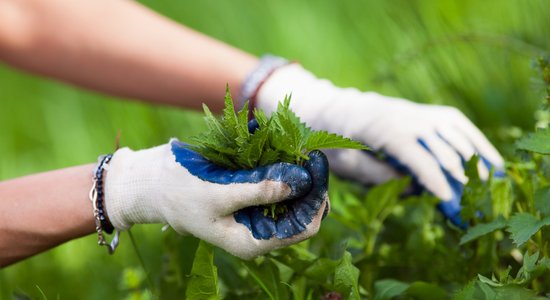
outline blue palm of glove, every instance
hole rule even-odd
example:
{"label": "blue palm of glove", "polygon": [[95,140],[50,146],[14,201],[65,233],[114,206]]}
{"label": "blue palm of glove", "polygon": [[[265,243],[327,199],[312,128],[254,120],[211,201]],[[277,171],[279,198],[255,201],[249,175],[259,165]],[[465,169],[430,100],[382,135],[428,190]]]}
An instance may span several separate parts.
{"label": "blue palm of glove", "polygon": [[[437,206],[438,210],[442,213],[444,217],[449,219],[454,225],[467,230],[468,224],[463,221],[460,215],[461,210],[461,206],[460,202],[464,192],[464,184],[452,176],[449,171],[444,168],[440,161],[438,163],[440,168],[445,177],[445,178],[451,189],[453,195],[448,199],[440,199],[442,200]],[[423,186],[419,182],[415,174],[407,166],[391,155],[383,154],[385,161],[399,172],[411,176],[413,181],[413,194],[419,194],[425,190]],[[433,155],[433,152],[423,139],[418,139],[417,142],[429,153]],[[484,157],[480,155],[480,159],[488,170],[492,169],[493,165]],[[497,170],[493,173],[495,177],[504,177],[504,172],[501,170]],[[465,168],[466,160],[461,156],[460,157],[463,165]],[[366,152],[372,154],[372,153],[373,152]]]}
{"label": "blue palm of glove", "polygon": [[[295,236],[306,230],[307,225],[311,223],[315,215],[317,215],[324,201],[328,199],[327,193],[328,177],[328,161],[322,152],[311,152],[309,161],[303,167],[287,163],[278,163],[249,170],[230,170],[217,166],[197,153],[185,147],[184,143],[177,141],[173,141],[171,146],[177,162],[195,176],[207,182],[226,185],[237,183],[258,183],[268,180],[283,183],[289,187],[291,192],[285,200],[288,211],[281,215],[275,220],[265,215],[262,206],[251,206],[234,212],[235,221],[247,227],[255,238],[259,240],[267,240],[273,237],[283,239]],[[328,212],[328,205],[327,208],[324,213]]]}

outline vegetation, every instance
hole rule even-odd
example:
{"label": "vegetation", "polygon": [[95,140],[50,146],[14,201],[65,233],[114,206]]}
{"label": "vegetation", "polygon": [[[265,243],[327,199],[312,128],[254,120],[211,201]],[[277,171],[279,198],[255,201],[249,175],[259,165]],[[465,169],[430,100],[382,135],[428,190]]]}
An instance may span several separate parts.
{"label": "vegetation", "polygon": [[253,113],[255,125],[250,124],[253,128],[249,128],[249,115],[248,102],[236,113],[229,87],[226,88],[225,104],[221,118],[216,118],[204,103],[205,120],[208,130],[190,139],[191,143],[187,146],[217,165],[231,170],[248,169],[264,166],[278,162],[284,162],[301,165],[304,161],[309,159],[308,155],[311,151],[332,148],[369,149],[360,143],[333,133],[329,133],[325,131],[314,131],[299,119],[290,108],[290,97],[286,97],[283,102],[279,103],[277,111],[267,117],[262,110],[256,108]]}
{"label": "vegetation", "polygon": [[[469,167],[470,184],[466,187],[464,217],[472,223],[466,233],[449,225],[434,208],[436,200],[427,195],[399,199],[408,179],[394,181],[366,190],[352,183],[332,178],[330,191],[332,210],[317,236],[298,245],[277,251],[253,261],[243,262],[192,237],[181,237],[172,232],[160,232],[161,225],[135,226],[132,231],[146,268],[141,266],[127,234],[123,235],[120,249],[112,257],[96,246],[94,235],[72,242],[0,271],[0,299],[145,299],[157,296],[164,300],[196,295],[197,290],[232,298],[318,299],[326,295],[347,297],[439,299],[527,299],[535,295],[543,297],[550,287],[548,269],[549,167],[545,140],[550,115],[539,99],[546,97],[547,59],[535,60],[550,49],[546,31],[550,26],[550,7],[546,1],[356,1],[338,2],[323,0],[314,3],[285,0],[267,3],[238,0],[226,3],[217,1],[144,1],[147,5],[176,20],[258,55],[268,52],[299,60],[307,69],[342,86],[352,86],[424,102],[453,105],[464,111],[488,136],[507,159],[507,178],[492,178],[483,184]],[[117,129],[122,129],[122,144],[136,149],[164,143],[172,136],[194,136],[205,130],[200,114],[119,101],[23,74],[0,66],[0,178],[5,179],[44,170],[91,162],[98,154],[113,151]]]}

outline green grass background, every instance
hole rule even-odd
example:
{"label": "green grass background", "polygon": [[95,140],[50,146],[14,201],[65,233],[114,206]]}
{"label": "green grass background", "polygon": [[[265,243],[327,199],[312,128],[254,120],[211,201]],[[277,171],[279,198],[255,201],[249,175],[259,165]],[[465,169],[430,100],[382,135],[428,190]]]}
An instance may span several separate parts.
{"label": "green grass background", "polygon": [[[533,114],[539,104],[541,92],[531,65],[533,59],[550,48],[547,29],[550,25],[550,4],[547,0],[435,1],[332,1],[328,0],[306,1],[281,0],[277,1],[151,1],[144,4],[177,21],[257,55],[271,53],[300,61],[307,69],[342,86],[351,86],[423,102],[454,105],[464,111],[507,156],[511,154],[508,146],[515,135],[534,126]],[[98,155],[112,151],[117,131],[122,131],[122,145],[137,149],[164,143],[172,136],[185,137],[201,131],[203,127],[199,114],[175,108],[157,107],[98,94],[23,73],[0,64],[0,180],[94,161]],[[40,288],[49,299],[120,299],[126,292],[121,284],[123,269],[138,266],[138,261],[131,247],[128,237],[124,234],[119,251],[112,257],[96,245],[96,236],[91,236],[73,241],[0,271],[0,299],[13,299],[19,294],[41,299]],[[159,226],[136,226],[133,230],[150,272],[158,274],[162,259],[162,234]]]}

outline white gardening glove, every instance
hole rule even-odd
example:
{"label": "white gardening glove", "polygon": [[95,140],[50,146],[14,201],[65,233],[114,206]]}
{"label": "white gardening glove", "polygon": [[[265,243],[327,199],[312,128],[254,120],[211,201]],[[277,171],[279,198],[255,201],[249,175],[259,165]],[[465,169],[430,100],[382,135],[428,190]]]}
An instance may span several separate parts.
{"label": "white gardening glove", "polygon": [[292,95],[291,107],[301,119],[314,129],[337,133],[362,142],[376,151],[384,153],[384,160],[366,151],[352,150],[339,150],[327,151],[331,169],[339,175],[367,184],[380,183],[405,173],[411,175],[416,182],[442,200],[439,207],[443,214],[461,227],[459,202],[463,191],[463,185],[467,180],[464,171],[464,163],[476,153],[482,157],[479,171],[482,178],[487,178],[491,165],[500,171],[503,167],[503,160],[497,151],[478,129],[457,109],[446,106],[420,104],[397,98],[393,98],[370,92],[362,92],[353,88],[338,88],[329,81],[319,79],[296,63],[279,67],[265,79],[256,96],[256,106],[268,112],[276,111],[277,103],[287,95]]}
{"label": "white gardening glove", "polygon": [[[279,163],[250,170],[231,171],[218,167],[197,153],[184,147],[183,143],[173,139],[168,144],[136,152],[126,148],[116,151],[108,166],[105,179],[105,204],[108,217],[115,228],[122,231],[137,223],[167,223],[180,234],[190,233],[244,259],[249,259],[274,249],[298,242],[312,236],[318,231],[321,220],[328,211],[328,200],[327,191],[328,169],[326,157],[320,152],[311,153],[311,158],[303,167],[286,163]],[[263,209],[257,206],[283,201],[284,199],[289,211],[275,219],[264,215]]]}

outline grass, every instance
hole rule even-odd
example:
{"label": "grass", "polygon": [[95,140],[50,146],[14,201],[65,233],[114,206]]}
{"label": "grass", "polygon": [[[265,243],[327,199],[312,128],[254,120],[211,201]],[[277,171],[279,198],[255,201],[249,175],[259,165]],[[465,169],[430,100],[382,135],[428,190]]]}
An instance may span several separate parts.
{"label": "grass", "polygon": [[[318,75],[330,79],[340,86],[350,86],[429,103],[449,104],[459,107],[478,125],[505,154],[510,152],[505,146],[517,130],[530,130],[535,125],[531,117],[538,106],[538,91],[532,77],[531,60],[550,46],[545,28],[550,28],[550,5],[545,1],[353,1],[299,1],[283,0],[275,2],[245,1],[151,1],[142,2],[177,21],[257,55],[268,52],[297,60]],[[141,103],[123,101],[21,73],[5,66],[0,67],[0,180],[36,172],[91,162],[100,154],[112,151],[117,131],[122,131],[121,144],[137,149],[164,143],[172,136],[183,137],[195,135],[203,129],[199,114],[174,108],[154,107]],[[0,299],[10,299],[14,292],[35,298],[62,299],[118,299],[125,295],[119,285],[124,269],[139,266],[126,234],[115,256],[110,257],[96,245],[94,236],[77,240],[0,271]],[[159,272],[162,261],[162,234],[159,226],[136,226],[134,233],[148,270],[154,274]]]}

